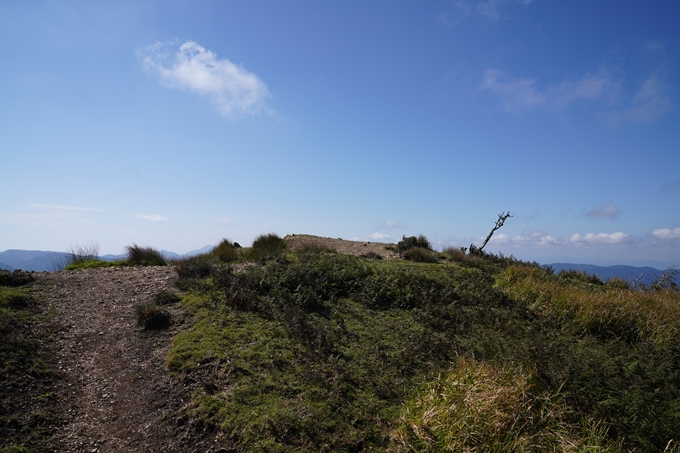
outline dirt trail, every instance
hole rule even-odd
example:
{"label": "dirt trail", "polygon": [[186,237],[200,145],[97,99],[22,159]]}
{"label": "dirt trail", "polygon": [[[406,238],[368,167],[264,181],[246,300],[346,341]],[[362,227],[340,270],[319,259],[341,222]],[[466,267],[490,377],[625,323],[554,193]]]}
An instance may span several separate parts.
{"label": "dirt trail", "polygon": [[169,375],[165,367],[165,358],[173,335],[182,327],[183,313],[180,306],[169,306],[172,322],[169,330],[144,332],[136,324],[135,305],[148,300],[163,289],[171,289],[177,275],[172,267],[134,267],[130,268],[110,268],[38,274],[46,290],[49,303],[56,311],[57,322],[61,327],[57,334],[59,370],[62,377],[56,394],[62,405],[66,423],[56,436],[66,452],[213,452],[211,436],[183,423],[177,412],[189,401],[190,386]]}

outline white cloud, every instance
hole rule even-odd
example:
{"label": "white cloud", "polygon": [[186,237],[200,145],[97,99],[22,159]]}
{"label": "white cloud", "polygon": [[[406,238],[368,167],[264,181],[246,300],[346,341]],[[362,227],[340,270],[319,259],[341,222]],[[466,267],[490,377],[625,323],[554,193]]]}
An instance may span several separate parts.
{"label": "white cloud", "polygon": [[542,91],[536,87],[537,81],[530,78],[512,77],[501,71],[493,69],[487,69],[483,75],[480,88],[497,96],[501,99],[504,107],[507,111],[514,112],[531,109],[542,108],[547,108],[558,111],[564,110],[572,104],[578,101],[594,101],[604,97],[611,99],[617,96],[617,92],[620,84],[612,79],[606,70],[602,70],[597,74],[586,73],[579,81],[564,81],[558,85],[549,87]]}
{"label": "white cloud", "polygon": [[636,93],[631,102],[631,106],[620,111],[610,113],[609,116],[613,124],[631,122],[649,122],[669,112],[672,107],[668,87],[655,74],[646,79]]}
{"label": "white cloud", "polygon": [[592,233],[589,233],[583,236],[579,234],[575,234],[570,237],[570,242],[578,244],[582,243],[591,244],[621,244],[634,242],[632,237],[622,232],[616,232],[611,234],[603,233],[596,234]]}
{"label": "white cloud", "polygon": [[[489,244],[504,244],[508,243],[511,239],[506,235],[501,233],[495,235],[489,240]],[[481,242],[483,243],[483,239]]]}
{"label": "white cloud", "polygon": [[168,220],[169,219],[158,214],[156,215],[147,215],[139,214],[134,216],[135,218],[149,221],[154,222],[163,222]]}
{"label": "white cloud", "polygon": [[232,219],[228,218],[223,218],[219,221],[222,221],[220,222],[226,224],[230,224],[232,223]]}
{"label": "white cloud", "polygon": [[592,218],[608,218],[613,219],[617,217],[621,214],[621,210],[611,202],[605,202],[607,203],[602,203],[595,206],[588,212],[584,212],[584,216]]}
{"label": "white cloud", "polygon": [[524,230],[521,235],[518,235],[512,238],[513,244],[520,245],[556,246],[565,244],[565,241],[561,238],[556,238],[548,235],[542,231],[532,231]]}
{"label": "white cloud", "polygon": [[372,234],[369,237],[375,240],[379,240],[390,239],[390,237],[389,235],[377,232]]}
{"label": "white cloud", "polygon": [[680,227],[676,227],[672,229],[665,228],[653,230],[650,235],[658,239],[665,241],[680,241]]}
{"label": "white cloud", "polygon": [[189,90],[209,97],[224,115],[245,114],[261,113],[265,108],[265,100],[271,96],[267,86],[256,74],[246,70],[242,65],[237,65],[226,59],[221,59],[214,53],[192,41],[186,41],[174,55],[167,51],[168,44],[158,43],[137,51],[145,70],[158,76],[162,84],[169,87]]}

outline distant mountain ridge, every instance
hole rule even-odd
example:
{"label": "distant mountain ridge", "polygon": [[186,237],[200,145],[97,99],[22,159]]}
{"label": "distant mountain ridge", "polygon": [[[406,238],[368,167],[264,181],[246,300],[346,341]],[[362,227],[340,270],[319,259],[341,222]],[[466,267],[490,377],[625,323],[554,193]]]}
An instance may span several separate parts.
{"label": "distant mountain ridge", "polygon": [[[68,254],[64,252],[10,249],[0,253],[0,269],[12,271],[16,269],[39,272],[46,271],[53,271],[62,263]],[[184,257],[188,257],[208,252],[215,247],[212,245],[208,245],[199,249],[188,252],[182,255],[169,251],[161,250],[161,254],[167,259],[180,259]],[[117,255],[107,254],[99,258],[105,261],[114,261],[121,260],[126,258],[126,254]]]}
{"label": "distant mountain ridge", "polygon": [[[560,263],[554,263],[548,265],[553,269],[556,274],[563,270],[574,270],[581,271],[598,276],[601,280],[606,281],[613,278],[618,278],[631,283],[640,277],[639,283],[650,284],[664,273],[664,271],[650,267],[639,267],[623,265],[601,266],[586,264]],[[680,279],[676,277],[675,282],[680,284]]]}

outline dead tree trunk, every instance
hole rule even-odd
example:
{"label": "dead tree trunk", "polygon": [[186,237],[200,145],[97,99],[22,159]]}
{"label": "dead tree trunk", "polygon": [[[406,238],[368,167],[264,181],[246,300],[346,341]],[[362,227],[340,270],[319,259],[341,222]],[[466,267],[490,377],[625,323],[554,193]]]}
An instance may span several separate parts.
{"label": "dead tree trunk", "polygon": [[503,212],[498,215],[498,219],[495,225],[487,237],[482,246],[478,248],[472,244],[470,246],[470,253],[475,254],[481,254],[484,248],[487,244],[495,232],[503,226],[505,221],[509,218],[514,217],[508,212]]}

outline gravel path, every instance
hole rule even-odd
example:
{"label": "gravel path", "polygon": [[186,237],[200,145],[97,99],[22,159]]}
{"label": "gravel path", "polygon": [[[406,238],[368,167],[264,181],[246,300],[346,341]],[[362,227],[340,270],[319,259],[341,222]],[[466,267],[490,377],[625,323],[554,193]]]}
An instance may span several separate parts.
{"label": "gravel path", "polygon": [[163,289],[169,290],[177,277],[173,267],[134,267],[130,268],[109,268],[36,274],[46,292],[49,303],[56,311],[56,319],[61,328],[57,335],[59,369],[62,376],[57,393],[67,420],[57,435],[66,452],[212,452],[210,436],[184,424],[178,413],[189,400],[190,387],[169,374],[165,367],[165,358],[172,338],[182,326],[184,315],[179,304],[167,307],[171,314],[172,324],[168,330],[144,332],[136,324],[135,305],[148,300]]}

